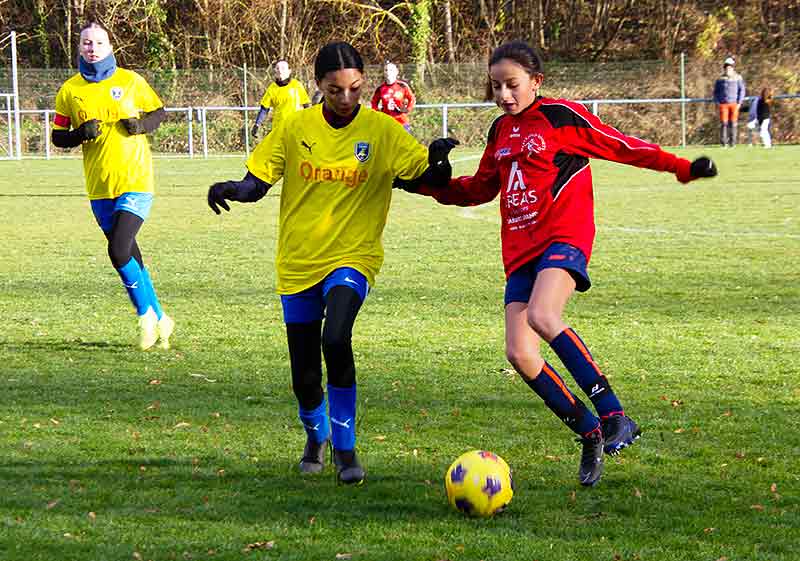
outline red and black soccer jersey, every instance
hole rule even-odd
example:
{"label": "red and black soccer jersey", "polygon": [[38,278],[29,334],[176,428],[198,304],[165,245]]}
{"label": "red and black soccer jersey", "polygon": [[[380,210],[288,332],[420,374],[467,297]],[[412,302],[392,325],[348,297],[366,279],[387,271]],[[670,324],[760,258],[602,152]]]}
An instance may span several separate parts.
{"label": "red and black soccer jersey", "polygon": [[406,82],[398,80],[391,85],[384,83],[376,89],[372,98],[371,103],[372,109],[384,112],[389,115],[402,124],[406,125],[409,121],[408,113],[413,109],[416,101],[414,94]]}
{"label": "red and black soccer jersey", "polygon": [[434,197],[439,203],[471,206],[485,203],[500,195],[502,253],[506,276],[543,252],[551,243],[562,242],[578,247],[589,260],[595,235],[592,181],[589,158],[598,158],[676,174],[683,182],[690,179],[690,162],[663,150],[658,146],[624,134],[603,123],[580,104],[565,100],[540,97],[528,108],[518,115],[504,115],[495,120],[489,132],[487,145],[475,175],[453,178],[446,190],[422,186],[418,192]]}

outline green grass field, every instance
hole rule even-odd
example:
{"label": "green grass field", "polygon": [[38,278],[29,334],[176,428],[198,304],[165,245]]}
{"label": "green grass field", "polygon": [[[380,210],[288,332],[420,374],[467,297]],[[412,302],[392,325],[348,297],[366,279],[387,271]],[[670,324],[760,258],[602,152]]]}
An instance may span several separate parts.
{"label": "green grass field", "polygon": [[[683,187],[668,175],[602,162],[594,163],[598,233],[591,267],[594,289],[573,299],[566,318],[587,342],[629,411],[643,426],[644,437],[618,459],[608,459],[602,484],[590,490],[577,486],[578,444],[504,361],[498,203],[467,210],[437,205],[430,199],[397,192],[385,236],[386,263],[356,325],[354,340],[359,382],[359,449],[369,475],[363,488],[338,488],[331,470],[316,479],[299,477],[295,467],[305,438],[297,420],[279,302],[272,288],[278,193],[219,218],[205,206],[205,192],[211,181],[242,176],[243,159],[156,160],[158,197],[139,239],[164,307],[178,321],[173,350],[137,351],[135,315],[106,256],[105,244],[85,199],[80,160],[2,162],[0,185],[0,560],[439,560],[639,561],[662,560],[797,560],[800,556],[800,342],[800,146],[769,150],[741,148],[704,150],[718,161],[720,178]],[[471,448],[490,448],[513,467],[518,490],[508,512],[492,520],[468,520],[447,507],[442,476],[454,457]],[[478,161],[460,162],[457,172],[471,173]]]}

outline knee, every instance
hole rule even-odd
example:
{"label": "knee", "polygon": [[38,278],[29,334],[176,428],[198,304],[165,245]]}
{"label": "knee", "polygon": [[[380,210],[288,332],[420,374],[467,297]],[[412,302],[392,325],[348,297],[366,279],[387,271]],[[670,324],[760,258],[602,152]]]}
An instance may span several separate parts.
{"label": "knee", "polygon": [[535,378],[541,370],[544,362],[540,355],[536,350],[531,348],[517,347],[510,345],[506,347],[506,357],[509,362],[524,379],[530,380]]}
{"label": "knee", "polygon": [[323,329],[322,344],[325,353],[346,351],[351,348],[351,334],[343,330],[335,329],[329,329],[327,327]]}
{"label": "knee", "polygon": [[108,255],[114,267],[118,269],[126,265],[130,260],[132,256],[131,248],[131,244],[119,239],[113,238],[108,241]]}
{"label": "knee", "polygon": [[549,341],[558,334],[561,323],[560,315],[552,310],[542,306],[532,305],[528,307],[527,319],[529,324],[534,331],[541,337],[547,341]]}

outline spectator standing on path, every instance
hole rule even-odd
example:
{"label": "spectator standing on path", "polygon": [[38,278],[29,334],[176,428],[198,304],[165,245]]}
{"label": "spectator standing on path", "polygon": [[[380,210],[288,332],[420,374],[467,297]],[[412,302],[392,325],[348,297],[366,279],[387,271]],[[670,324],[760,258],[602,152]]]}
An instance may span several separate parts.
{"label": "spectator standing on path", "polygon": [[714,88],[713,98],[718,107],[720,122],[720,142],[723,147],[732,147],[736,145],[738,130],[737,122],[740,107],[745,97],[745,84],[742,76],[734,70],[735,60],[731,57],[724,59],[722,76],[716,80]]}

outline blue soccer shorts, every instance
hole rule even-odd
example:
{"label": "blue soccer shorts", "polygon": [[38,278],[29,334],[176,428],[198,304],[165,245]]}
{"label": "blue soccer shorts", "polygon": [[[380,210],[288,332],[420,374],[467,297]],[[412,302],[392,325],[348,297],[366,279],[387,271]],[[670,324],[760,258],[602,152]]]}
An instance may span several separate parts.
{"label": "blue soccer shorts", "polygon": [[587,269],[587,259],[581,250],[574,246],[564,243],[553,243],[543,253],[511,273],[507,281],[505,291],[505,306],[514,301],[527,303],[529,301],[537,274],[542,270],[548,268],[558,268],[566,270],[572,276],[576,283],[576,291],[585,292],[592,286]]}
{"label": "blue soccer shorts", "polygon": [[365,276],[354,268],[346,267],[341,267],[328,274],[323,280],[310,288],[298,293],[289,295],[280,295],[285,323],[308,323],[324,319],[325,300],[329,291],[336,286],[346,286],[352,288],[356,291],[363,302],[369,293],[369,284]]}
{"label": "blue soccer shorts", "polygon": [[140,217],[143,221],[148,218],[153,202],[153,193],[145,192],[126,192],[116,198],[110,199],[99,199],[91,201],[91,207],[97,222],[103,232],[108,232],[112,229],[115,213],[121,211],[126,211]]}

